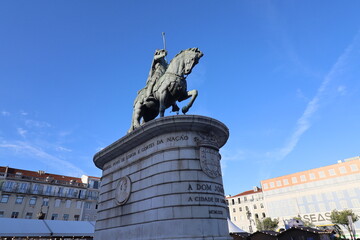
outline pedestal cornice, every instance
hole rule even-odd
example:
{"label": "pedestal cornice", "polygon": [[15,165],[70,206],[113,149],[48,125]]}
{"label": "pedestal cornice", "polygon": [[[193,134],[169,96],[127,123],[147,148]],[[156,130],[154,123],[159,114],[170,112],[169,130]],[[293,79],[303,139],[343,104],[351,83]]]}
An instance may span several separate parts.
{"label": "pedestal cornice", "polygon": [[178,115],[174,116],[170,116],[156,119],[149,122],[136,129],[100,151],[94,155],[93,161],[98,168],[103,169],[103,165],[120,155],[153,138],[163,134],[184,131],[194,131],[205,134],[209,134],[217,136],[217,147],[220,148],[225,144],[229,136],[229,130],[224,124],[217,120],[209,117],[194,115]]}

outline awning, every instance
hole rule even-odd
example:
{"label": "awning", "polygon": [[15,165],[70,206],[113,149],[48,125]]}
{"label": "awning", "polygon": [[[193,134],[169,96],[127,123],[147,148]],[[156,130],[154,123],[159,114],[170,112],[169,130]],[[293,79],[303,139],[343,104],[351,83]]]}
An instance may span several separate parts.
{"label": "awning", "polygon": [[227,220],[228,224],[229,233],[246,233],[246,232],[238,227],[228,218]]}
{"label": "awning", "polygon": [[47,237],[75,237],[73,236],[81,237],[85,236],[89,237],[93,237],[94,234],[95,224],[94,222],[82,221],[71,221],[49,220],[26,219],[4,218],[0,218],[0,236],[13,237],[40,237],[38,236]]}

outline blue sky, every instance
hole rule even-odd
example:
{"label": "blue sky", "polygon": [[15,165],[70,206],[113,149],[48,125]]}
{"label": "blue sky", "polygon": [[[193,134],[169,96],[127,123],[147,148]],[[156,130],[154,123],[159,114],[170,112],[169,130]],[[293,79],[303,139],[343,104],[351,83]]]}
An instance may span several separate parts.
{"label": "blue sky", "polygon": [[54,173],[80,176],[82,174],[100,176],[102,172],[93,165],[92,158],[97,151],[124,136],[130,125],[132,106],[137,91],[145,85],[154,50],[162,47],[161,31],[166,33],[168,60],[184,48],[197,47],[204,52],[204,56],[188,78],[188,89],[198,89],[199,96],[189,114],[205,115],[220,120],[229,127],[231,137],[221,151],[225,192],[232,195],[251,189],[262,180],[335,163],[339,160],[359,155],[360,89],[360,1],[354,1],[175,1],[36,1],[0,1],[0,165],[32,170],[43,170]]}

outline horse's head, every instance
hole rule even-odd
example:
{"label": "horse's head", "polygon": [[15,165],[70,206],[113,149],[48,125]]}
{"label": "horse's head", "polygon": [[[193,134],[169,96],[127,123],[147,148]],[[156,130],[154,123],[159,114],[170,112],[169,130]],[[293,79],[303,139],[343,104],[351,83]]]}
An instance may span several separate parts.
{"label": "horse's head", "polygon": [[199,61],[199,60],[203,55],[203,53],[197,48],[190,48],[188,49],[183,51],[184,67],[184,74],[186,75],[190,74],[193,68]]}

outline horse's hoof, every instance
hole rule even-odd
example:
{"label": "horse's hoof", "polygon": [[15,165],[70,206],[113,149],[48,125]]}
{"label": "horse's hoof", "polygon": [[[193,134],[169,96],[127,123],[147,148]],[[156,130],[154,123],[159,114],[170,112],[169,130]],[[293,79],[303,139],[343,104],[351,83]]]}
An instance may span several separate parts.
{"label": "horse's hoof", "polygon": [[182,113],[185,114],[188,112],[189,108],[185,106],[182,108]]}

